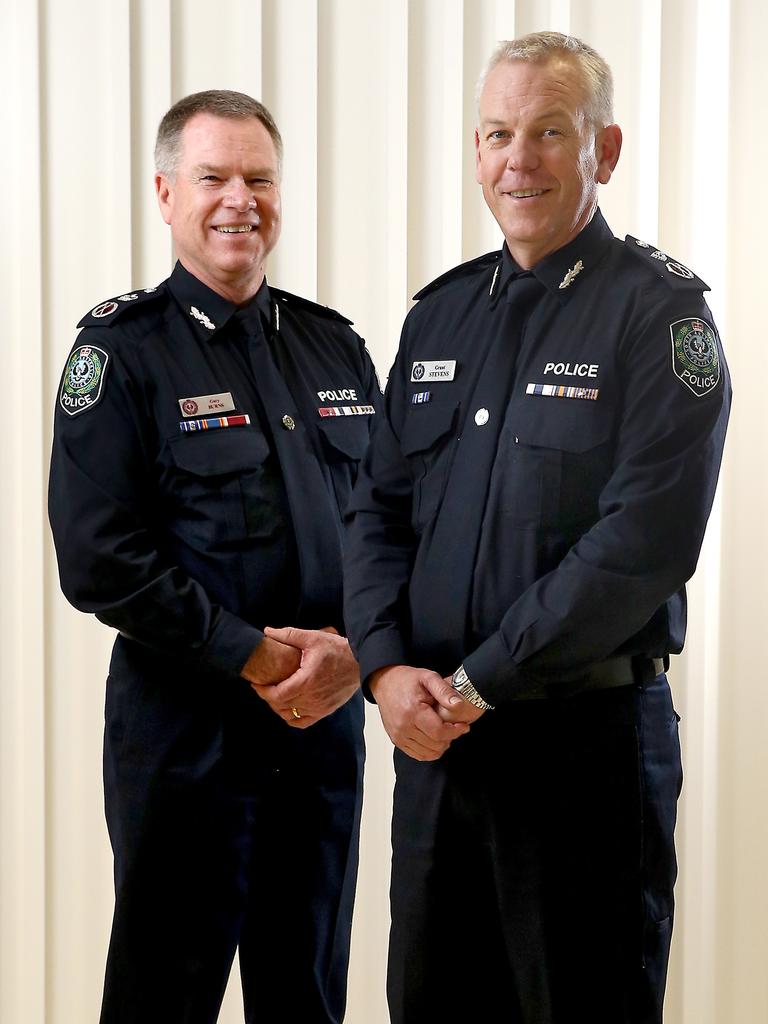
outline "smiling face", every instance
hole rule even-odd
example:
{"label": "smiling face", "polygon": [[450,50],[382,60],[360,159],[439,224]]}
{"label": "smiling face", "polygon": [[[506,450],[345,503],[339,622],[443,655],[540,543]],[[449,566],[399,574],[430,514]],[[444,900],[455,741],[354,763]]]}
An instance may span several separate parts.
{"label": "smiling face", "polygon": [[170,226],[177,256],[186,269],[210,288],[236,304],[243,304],[255,294],[264,279],[265,260],[279,238],[281,212],[278,159],[273,141],[264,125],[256,118],[234,119],[220,117],[204,112],[193,115],[182,131],[180,160],[173,176],[156,173],[155,183],[162,216]]}
{"label": "smiling face", "polygon": [[489,207],[502,230],[513,258],[526,270],[573,239],[590,220],[597,206],[597,183],[607,183],[618,160],[622,134],[615,124],[595,131],[584,116],[585,88],[577,64],[556,58],[544,63],[502,61],[489,72],[480,96],[478,129],[475,134],[477,178]]}

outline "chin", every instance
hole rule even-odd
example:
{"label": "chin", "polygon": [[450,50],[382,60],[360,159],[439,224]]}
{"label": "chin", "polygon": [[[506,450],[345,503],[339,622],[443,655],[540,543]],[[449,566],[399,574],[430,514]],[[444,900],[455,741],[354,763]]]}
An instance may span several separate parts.
{"label": "chin", "polygon": [[217,262],[217,267],[220,273],[232,276],[241,276],[245,277],[256,272],[263,262],[263,259],[254,257],[245,259],[241,257],[237,259],[223,260]]}

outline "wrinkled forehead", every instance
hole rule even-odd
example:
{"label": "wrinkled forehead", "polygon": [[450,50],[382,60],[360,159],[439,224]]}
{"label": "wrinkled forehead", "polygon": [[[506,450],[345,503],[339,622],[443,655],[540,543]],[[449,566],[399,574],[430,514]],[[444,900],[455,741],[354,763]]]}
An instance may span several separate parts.
{"label": "wrinkled forehead", "polygon": [[230,159],[255,161],[261,166],[270,166],[279,169],[279,161],[274,141],[265,125],[257,117],[225,117],[207,112],[199,112],[189,119],[182,130],[180,138],[180,159],[185,163],[205,164],[226,161]]}
{"label": "wrinkled forehead", "polygon": [[492,120],[530,117],[558,113],[580,122],[585,118],[587,102],[587,89],[581,70],[575,62],[557,56],[544,61],[501,61],[488,72],[479,96],[478,114],[481,125]]}

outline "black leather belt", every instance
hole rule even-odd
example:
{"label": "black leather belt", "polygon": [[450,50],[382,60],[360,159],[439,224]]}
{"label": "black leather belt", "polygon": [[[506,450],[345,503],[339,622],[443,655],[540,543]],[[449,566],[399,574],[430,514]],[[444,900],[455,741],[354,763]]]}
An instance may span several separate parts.
{"label": "black leather belt", "polygon": [[520,699],[568,698],[574,696],[596,691],[622,687],[649,681],[667,670],[669,663],[668,658],[652,658],[634,655],[614,657],[595,664],[588,672],[577,678],[563,683],[553,683],[541,688],[529,688],[520,694]]}
{"label": "black leather belt", "polygon": [[652,669],[654,678],[666,670],[665,659],[625,656],[608,659],[593,666],[588,673],[579,680],[579,691],[606,689],[628,685],[642,681],[643,670],[648,671]]}

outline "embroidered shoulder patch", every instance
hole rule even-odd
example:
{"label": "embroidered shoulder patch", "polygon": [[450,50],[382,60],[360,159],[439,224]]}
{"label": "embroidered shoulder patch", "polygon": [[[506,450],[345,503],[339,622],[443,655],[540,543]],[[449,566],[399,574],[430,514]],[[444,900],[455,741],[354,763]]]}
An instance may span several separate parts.
{"label": "embroidered shoulder patch", "polygon": [[94,406],[99,400],[102,394],[109,357],[105,351],[93,345],[81,345],[72,352],[64,372],[59,397],[60,407],[70,416],[74,416]]}
{"label": "embroidered shoulder patch", "polygon": [[717,339],[713,327],[701,318],[686,318],[670,324],[673,369],[675,374],[695,396],[702,397],[715,389],[720,381],[721,371]]}

